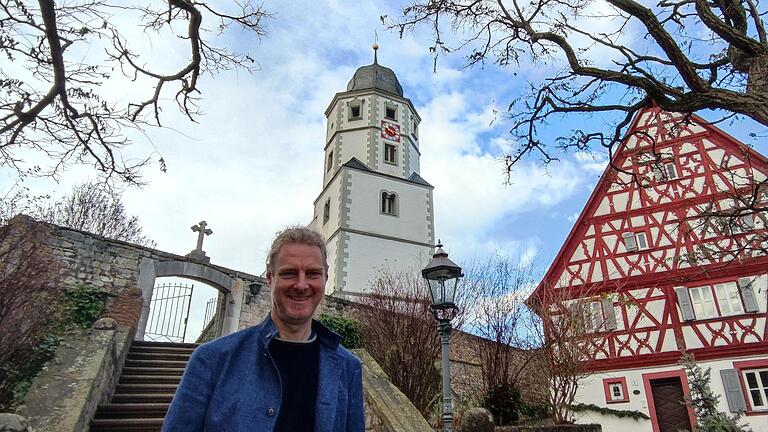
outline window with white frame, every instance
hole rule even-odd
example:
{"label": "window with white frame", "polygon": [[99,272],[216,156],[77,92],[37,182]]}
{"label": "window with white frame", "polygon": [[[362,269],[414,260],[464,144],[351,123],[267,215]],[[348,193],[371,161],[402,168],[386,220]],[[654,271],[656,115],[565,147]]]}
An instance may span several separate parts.
{"label": "window with white frame", "polygon": [[625,247],[627,251],[632,251],[648,249],[649,245],[646,232],[642,231],[638,232],[626,232],[621,235],[624,241]]}
{"label": "window with white frame", "polygon": [[722,316],[727,316],[732,315],[743,314],[744,310],[738,286],[735,282],[729,282],[714,285],[718,305]]}
{"label": "window with white frame", "polygon": [[714,298],[712,294],[712,290],[710,286],[704,286],[700,287],[694,287],[689,289],[691,299],[696,319],[703,319],[717,317],[717,310],[715,304]]}
{"label": "window with white frame", "polygon": [[610,383],[609,388],[610,400],[613,401],[623,400],[625,399],[623,390],[622,385],[619,381],[615,383]]}
{"label": "window with white frame", "polygon": [[395,164],[397,163],[396,154],[396,146],[391,144],[385,144],[384,147],[384,161],[391,164]]}
{"label": "window with white frame", "polygon": [[764,369],[743,370],[744,381],[746,388],[753,410],[758,411],[768,411],[768,368]]}
{"label": "window with white frame", "polygon": [[646,249],[648,248],[648,244],[646,234],[645,232],[639,232],[635,233],[635,239],[637,247],[640,250]]}

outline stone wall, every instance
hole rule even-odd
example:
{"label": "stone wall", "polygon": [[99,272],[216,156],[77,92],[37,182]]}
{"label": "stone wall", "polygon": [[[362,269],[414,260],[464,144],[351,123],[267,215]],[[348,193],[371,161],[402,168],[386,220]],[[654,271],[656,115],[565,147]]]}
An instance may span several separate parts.
{"label": "stone wall", "polygon": [[[27,418],[30,426],[36,431],[77,432],[86,431],[99,403],[106,403],[111,397],[124,363],[133,335],[133,330],[127,327],[117,327],[113,320],[103,319],[97,322],[93,329],[74,331],[65,335],[54,357],[34,380],[24,400],[24,404],[17,409],[17,414]],[[104,327],[100,323],[108,323]]]}
{"label": "stone wall", "polygon": [[363,371],[363,384],[365,401],[366,421],[366,431],[377,432],[432,432],[433,430],[429,424],[415,407],[398,388],[393,385],[386,374],[371,356],[364,350],[353,350],[361,360]]}

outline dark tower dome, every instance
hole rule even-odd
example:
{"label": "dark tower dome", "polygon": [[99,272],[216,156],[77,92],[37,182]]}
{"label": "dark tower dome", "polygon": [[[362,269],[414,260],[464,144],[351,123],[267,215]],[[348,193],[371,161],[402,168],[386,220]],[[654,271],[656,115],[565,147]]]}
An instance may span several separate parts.
{"label": "dark tower dome", "polygon": [[374,45],[374,64],[361,67],[357,70],[348,84],[347,91],[361,90],[366,89],[377,89],[398,95],[403,97],[403,90],[395,74],[391,69],[382,66],[377,63],[377,54],[378,45]]}

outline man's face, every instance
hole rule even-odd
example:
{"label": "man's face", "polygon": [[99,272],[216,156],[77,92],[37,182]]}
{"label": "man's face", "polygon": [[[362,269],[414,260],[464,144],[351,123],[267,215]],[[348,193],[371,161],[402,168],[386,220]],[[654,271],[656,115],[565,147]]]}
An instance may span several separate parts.
{"label": "man's face", "polygon": [[310,323],[315,310],[321,301],[324,295],[327,277],[320,248],[316,246],[297,243],[290,243],[282,246],[277,254],[274,267],[274,273],[268,272],[266,276],[272,292],[272,315],[277,324],[283,324],[291,326],[301,326]]}

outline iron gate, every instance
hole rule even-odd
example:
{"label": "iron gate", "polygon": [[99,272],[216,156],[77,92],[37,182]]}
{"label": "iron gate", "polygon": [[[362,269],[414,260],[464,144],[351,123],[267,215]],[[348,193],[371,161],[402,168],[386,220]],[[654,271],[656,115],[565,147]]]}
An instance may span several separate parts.
{"label": "iron gate", "polygon": [[183,342],[186,334],[189,313],[194,285],[176,284],[163,284],[155,287],[150,304],[150,314],[145,333],[145,340],[171,342]]}

